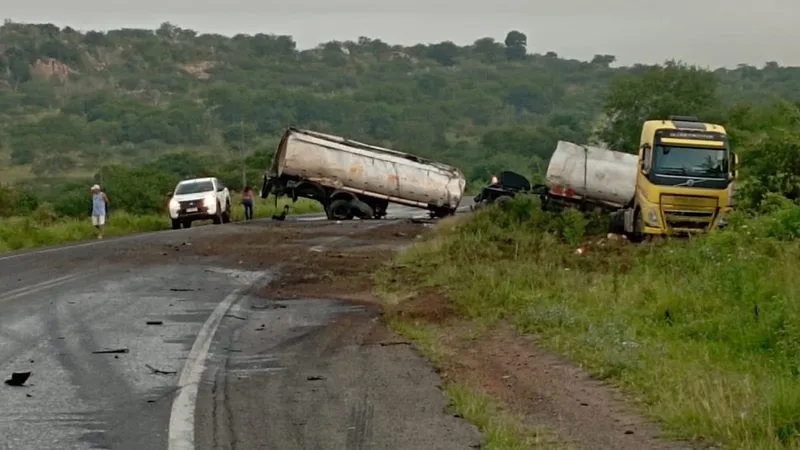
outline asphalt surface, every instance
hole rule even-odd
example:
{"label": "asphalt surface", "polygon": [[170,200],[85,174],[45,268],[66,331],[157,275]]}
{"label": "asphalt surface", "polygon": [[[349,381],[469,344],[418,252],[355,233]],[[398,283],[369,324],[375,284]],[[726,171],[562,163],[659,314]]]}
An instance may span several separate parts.
{"label": "asphalt surface", "polygon": [[[267,286],[279,276],[278,266],[249,270],[220,265],[202,255],[171,264],[168,256],[158,261],[141,261],[124,256],[145,246],[177,246],[217,239],[221,234],[235,235],[250,227],[269,225],[252,222],[145,234],[0,256],[0,378],[7,379],[14,372],[33,372],[24,387],[0,385],[0,449],[64,450],[101,448],[191,450],[196,449],[462,449],[480,444],[476,429],[444,412],[446,403],[432,369],[407,346],[383,345],[370,336],[376,313],[364,307],[321,299],[297,300],[280,305],[248,294],[254,286]],[[426,215],[413,208],[393,208],[390,218]],[[321,217],[290,218],[312,227]]]}

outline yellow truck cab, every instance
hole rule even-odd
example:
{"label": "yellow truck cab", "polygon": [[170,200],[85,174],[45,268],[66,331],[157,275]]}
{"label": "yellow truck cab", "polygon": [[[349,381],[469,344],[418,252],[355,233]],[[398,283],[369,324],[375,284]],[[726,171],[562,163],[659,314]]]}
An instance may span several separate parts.
{"label": "yellow truck cab", "polygon": [[738,156],[731,151],[727,134],[723,126],[699,121],[696,117],[671,116],[665,120],[648,120],[643,124],[639,149],[634,208],[627,210],[624,219],[626,231],[641,237],[648,235],[682,235],[704,232],[725,224],[725,217],[733,207],[733,184],[738,175]]}

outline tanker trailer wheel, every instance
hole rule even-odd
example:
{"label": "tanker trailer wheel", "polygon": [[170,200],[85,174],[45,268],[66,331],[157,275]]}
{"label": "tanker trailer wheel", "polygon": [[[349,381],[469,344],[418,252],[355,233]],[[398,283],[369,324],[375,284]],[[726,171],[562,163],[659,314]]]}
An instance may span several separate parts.
{"label": "tanker trailer wheel", "polygon": [[351,205],[349,200],[342,199],[338,199],[331,203],[328,209],[328,215],[329,219],[334,220],[351,220],[354,216],[351,209]]}

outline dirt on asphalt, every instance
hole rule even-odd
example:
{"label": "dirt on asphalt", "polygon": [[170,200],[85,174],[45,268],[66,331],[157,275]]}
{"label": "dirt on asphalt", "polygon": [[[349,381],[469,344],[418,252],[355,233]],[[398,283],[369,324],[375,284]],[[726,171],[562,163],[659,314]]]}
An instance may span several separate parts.
{"label": "dirt on asphalt", "polygon": [[[658,427],[639,417],[618,393],[557,356],[538,349],[535,342],[504,327],[483,331],[478,339],[468,338],[470,326],[456,317],[447,299],[430,291],[398,305],[383,307],[375,295],[372,274],[429,229],[430,225],[407,222],[298,223],[286,221],[231,227],[206,239],[180,240],[135,249],[128,255],[143,264],[164,262],[191,263],[199,259],[235,269],[254,270],[278,267],[278,281],[250,291],[248,320],[231,331],[230,346],[239,348],[238,353],[229,356],[215,383],[214,395],[199,402],[208,406],[207,442],[238,442],[235,448],[385,448],[410,449],[479,448],[481,443],[476,431],[446,411],[447,403],[438,389],[439,379],[430,365],[419,358],[414,348],[386,327],[380,317],[382,313],[406,320],[423,320],[440,326],[440,344],[448,351],[440,374],[448,380],[463,382],[500,400],[506,409],[532,426],[546,426],[576,448],[628,450],[692,448],[660,439]],[[234,448],[217,443],[204,448]],[[263,442],[256,447],[246,443]]]}

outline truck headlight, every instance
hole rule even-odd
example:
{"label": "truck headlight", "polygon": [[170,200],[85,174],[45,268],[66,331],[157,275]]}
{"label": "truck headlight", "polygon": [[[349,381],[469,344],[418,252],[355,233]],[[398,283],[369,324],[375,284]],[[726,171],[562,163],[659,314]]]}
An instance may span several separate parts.
{"label": "truck headlight", "polygon": [[655,209],[656,208],[649,208],[647,213],[646,220],[646,225],[655,227],[659,225],[659,220],[658,215]]}

